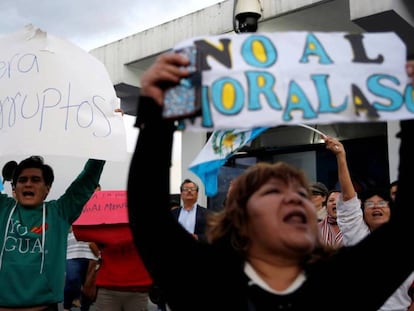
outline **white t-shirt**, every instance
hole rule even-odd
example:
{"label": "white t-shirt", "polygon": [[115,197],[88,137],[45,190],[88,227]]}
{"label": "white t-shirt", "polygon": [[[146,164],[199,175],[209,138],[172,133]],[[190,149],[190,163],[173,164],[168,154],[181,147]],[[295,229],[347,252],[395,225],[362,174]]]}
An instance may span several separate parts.
{"label": "white t-shirt", "polygon": [[[357,196],[349,200],[344,202],[341,194],[338,198],[337,207],[337,222],[343,234],[343,245],[353,245],[357,243],[370,233],[369,227],[368,227],[363,218],[363,211],[361,207],[361,203]],[[414,271],[382,306],[378,311],[406,311],[411,303],[411,299],[407,292],[414,281]],[[378,273],[382,273],[379,270]]]}
{"label": "white t-shirt", "polygon": [[67,252],[66,259],[84,258],[96,260],[98,259],[94,254],[90,248],[88,242],[78,241],[77,241],[75,236],[74,236],[73,232],[69,232],[68,234],[67,245]]}

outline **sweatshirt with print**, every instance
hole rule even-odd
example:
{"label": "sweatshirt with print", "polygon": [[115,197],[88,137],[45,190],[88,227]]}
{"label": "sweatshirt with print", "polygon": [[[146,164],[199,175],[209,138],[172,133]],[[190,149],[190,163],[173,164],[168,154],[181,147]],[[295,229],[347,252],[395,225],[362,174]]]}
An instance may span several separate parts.
{"label": "sweatshirt with print", "polygon": [[49,304],[63,301],[68,229],[69,231],[70,226],[80,215],[84,206],[94,192],[104,167],[105,161],[90,159],[86,162],[83,170],[67,189],[63,195],[56,200],[48,201],[34,208],[26,208],[16,203],[15,199],[4,194],[0,194],[0,282],[2,288],[0,292],[0,307],[25,307]]}

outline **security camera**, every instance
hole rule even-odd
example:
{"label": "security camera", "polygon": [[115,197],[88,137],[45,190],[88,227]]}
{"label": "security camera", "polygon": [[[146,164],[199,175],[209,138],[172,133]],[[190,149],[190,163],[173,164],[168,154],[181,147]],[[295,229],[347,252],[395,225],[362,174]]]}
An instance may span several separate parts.
{"label": "security camera", "polygon": [[258,27],[258,21],[262,15],[262,8],[259,0],[235,0],[234,9],[234,30],[236,33],[247,32],[256,32]]}

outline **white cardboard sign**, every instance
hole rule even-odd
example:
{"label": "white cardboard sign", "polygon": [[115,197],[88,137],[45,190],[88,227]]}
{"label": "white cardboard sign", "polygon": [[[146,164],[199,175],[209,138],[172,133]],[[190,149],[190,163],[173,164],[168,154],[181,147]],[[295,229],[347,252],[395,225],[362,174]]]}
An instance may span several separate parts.
{"label": "white cardboard sign", "polygon": [[84,50],[66,41],[53,36],[29,24],[24,30],[0,38],[0,110],[0,155],[60,155],[121,161],[126,160],[126,134],[121,114],[113,111],[121,105],[106,70],[102,63]]}

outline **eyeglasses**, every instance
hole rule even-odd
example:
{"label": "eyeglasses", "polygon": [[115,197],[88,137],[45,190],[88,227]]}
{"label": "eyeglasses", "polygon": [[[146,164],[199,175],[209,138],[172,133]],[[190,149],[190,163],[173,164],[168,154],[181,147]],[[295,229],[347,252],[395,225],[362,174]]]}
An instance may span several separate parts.
{"label": "eyeglasses", "polygon": [[376,202],[370,201],[366,201],[364,204],[365,207],[368,208],[374,208],[374,206],[381,207],[379,208],[387,207],[388,205],[388,201],[380,201]]}
{"label": "eyeglasses", "polygon": [[197,191],[197,188],[193,187],[189,188],[191,187],[183,187],[181,190],[183,193],[184,191],[191,192]]}

